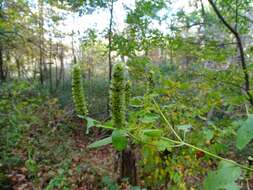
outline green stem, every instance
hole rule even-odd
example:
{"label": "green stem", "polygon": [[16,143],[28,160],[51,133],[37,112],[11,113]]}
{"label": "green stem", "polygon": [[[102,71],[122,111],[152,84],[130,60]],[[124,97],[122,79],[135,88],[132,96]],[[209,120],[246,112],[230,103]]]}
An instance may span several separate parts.
{"label": "green stem", "polygon": [[161,138],[164,140],[165,140],[175,143],[179,144],[180,146],[184,145],[188,147],[192,148],[196,150],[198,150],[205,153],[206,154],[215,158],[225,161],[240,167],[241,168],[247,170],[253,171],[253,168],[248,167],[244,165],[238,163],[233,160],[227,159],[222,157],[210,152],[203,149],[195,146],[191,144],[184,142],[177,141],[164,137]]}
{"label": "green stem", "polygon": [[174,134],[178,139],[180,141],[173,140],[169,138],[163,137],[161,138],[163,139],[177,144],[184,145],[186,146],[194,149],[203,152],[208,155],[218,159],[221,160],[222,160],[235,165],[241,168],[246,170],[253,171],[253,168],[248,167],[244,165],[238,163],[233,160],[227,159],[210,152],[196,146],[183,141],[181,138],[173,128],[169,122],[166,118],[159,106],[153,98],[153,101],[157,108],[163,118],[165,122],[169,127]]}
{"label": "green stem", "polygon": [[222,157],[210,152],[203,149],[187,143],[184,143],[185,145],[192,148],[203,152],[208,155],[221,160],[225,161],[240,167],[241,168],[247,170],[253,171],[253,168],[250,168],[244,165],[238,163],[233,160],[227,159]]}
{"label": "green stem", "polygon": [[161,139],[172,142],[173,143],[177,144],[181,144],[183,142],[179,141],[173,140],[169,138],[165,137],[161,137]]}
{"label": "green stem", "polygon": [[169,122],[165,116],[160,108],[160,107],[154,99],[153,100],[153,101],[155,105],[160,113],[165,122],[169,127],[174,134],[180,142],[183,142],[182,138],[180,137],[174,129],[173,127]]}

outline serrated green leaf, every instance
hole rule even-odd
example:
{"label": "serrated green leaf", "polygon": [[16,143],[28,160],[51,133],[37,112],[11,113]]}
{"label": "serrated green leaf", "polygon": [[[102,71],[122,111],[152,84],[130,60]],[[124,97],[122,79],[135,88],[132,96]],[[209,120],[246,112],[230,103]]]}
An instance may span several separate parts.
{"label": "serrated green leaf", "polygon": [[192,125],[188,124],[184,124],[186,125],[181,125],[175,126],[180,130],[181,130],[185,132],[189,132],[192,127]]}
{"label": "serrated green leaf", "polygon": [[154,144],[157,146],[158,151],[165,151],[167,148],[167,150],[171,150],[171,146],[174,145],[172,143],[166,140],[161,139],[159,140]]}
{"label": "serrated green leaf", "polygon": [[204,127],[203,133],[204,135],[204,139],[208,141],[212,139],[214,135],[214,132],[212,130],[205,128]]}
{"label": "serrated green leaf", "polygon": [[207,190],[222,190],[220,189],[229,190],[237,190],[241,189],[239,187],[235,182],[240,176],[241,172],[241,170],[239,167],[225,161],[221,161],[219,165],[218,170],[214,171],[210,171],[204,182],[204,189]]}
{"label": "serrated green leaf", "polygon": [[127,139],[126,135],[126,131],[118,129],[117,129],[113,131],[112,136],[112,143],[116,150],[121,151],[125,149],[127,145],[128,140]]}
{"label": "serrated green leaf", "polygon": [[241,150],[242,149],[253,139],[253,114],[250,114],[247,119],[247,120],[243,121],[245,122],[240,122],[240,127],[237,132],[236,147]]}
{"label": "serrated green leaf", "polygon": [[108,145],[108,144],[112,143],[112,137],[111,136],[97,141],[96,141],[93,143],[87,146],[89,148],[98,148],[102,146]]}
{"label": "serrated green leaf", "polygon": [[140,121],[143,123],[152,123],[158,120],[159,118],[159,116],[155,114],[145,114],[141,119],[140,117]]}
{"label": "serrated green leaf", "polygon": [[162,135],[162,130],[158,129],[144,129],[143,132],[144,135],[151,137],[161,137]]}
{"label": "serrated green leaf", "polygon": [[139,96],[132,98],[130,101],[130,106],[138,108],[139,107],[143,107],[143,98],[140,96]]}

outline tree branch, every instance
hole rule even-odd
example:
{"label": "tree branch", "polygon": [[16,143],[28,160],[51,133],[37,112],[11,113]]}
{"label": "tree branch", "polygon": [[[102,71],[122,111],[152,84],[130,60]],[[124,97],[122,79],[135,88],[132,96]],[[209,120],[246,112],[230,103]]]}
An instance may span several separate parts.
{"label": "tree branch", "polygon": [[249,76],[245,59],[245,56],[241,39],[239,32],[235,29],[227,22],[218,9],[215,4],[212,0],[208,0],[214,11],[220,20],[234,36],[236,38],[237,44],[239,51],[240,55],[241,65],[243,71],[244,77],[245,90],[247,97],[248,100],[253,107],[253,97],[250,92],[250,81]]}

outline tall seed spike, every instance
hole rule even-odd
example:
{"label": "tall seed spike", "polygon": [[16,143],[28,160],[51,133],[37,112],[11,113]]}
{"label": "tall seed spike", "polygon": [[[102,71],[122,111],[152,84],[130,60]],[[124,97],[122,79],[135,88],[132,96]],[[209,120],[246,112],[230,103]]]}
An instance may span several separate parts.
{"label": "tall seed spike", "polygon": [[126,119],[126,104],[125,83],[125,67],[122,63],[118,63],[113,66],[113,71],[111,85],[110,97],[111,99],[111,112],[113,124],[113,127],[118,128],[123,128],[125,127]]}
{"label": "tall seed spike", "polygon": [[83,80],[82,79],[81,73],[81,69],[79,65],[75,65],[73,68],[72,73],[72,92],[73,100],[75,108],[76,113],[79,115],[83,116],[87,116],[88,112],[87,106],[84,94]]}

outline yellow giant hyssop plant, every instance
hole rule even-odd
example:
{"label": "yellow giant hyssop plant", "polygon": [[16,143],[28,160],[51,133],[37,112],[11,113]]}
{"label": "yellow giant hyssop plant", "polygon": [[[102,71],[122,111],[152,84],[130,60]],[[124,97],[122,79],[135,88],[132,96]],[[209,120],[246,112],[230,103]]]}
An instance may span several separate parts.
{"label": "yellow giant hyssop plant", "polygon": [[80,116],[87,116],[88,112],[87,106],[84,93],[83,80],[82,81],[81,69],[79,65],[74,65],[72,72],[72,92],[73,100],[75,108],[76,113]]}

